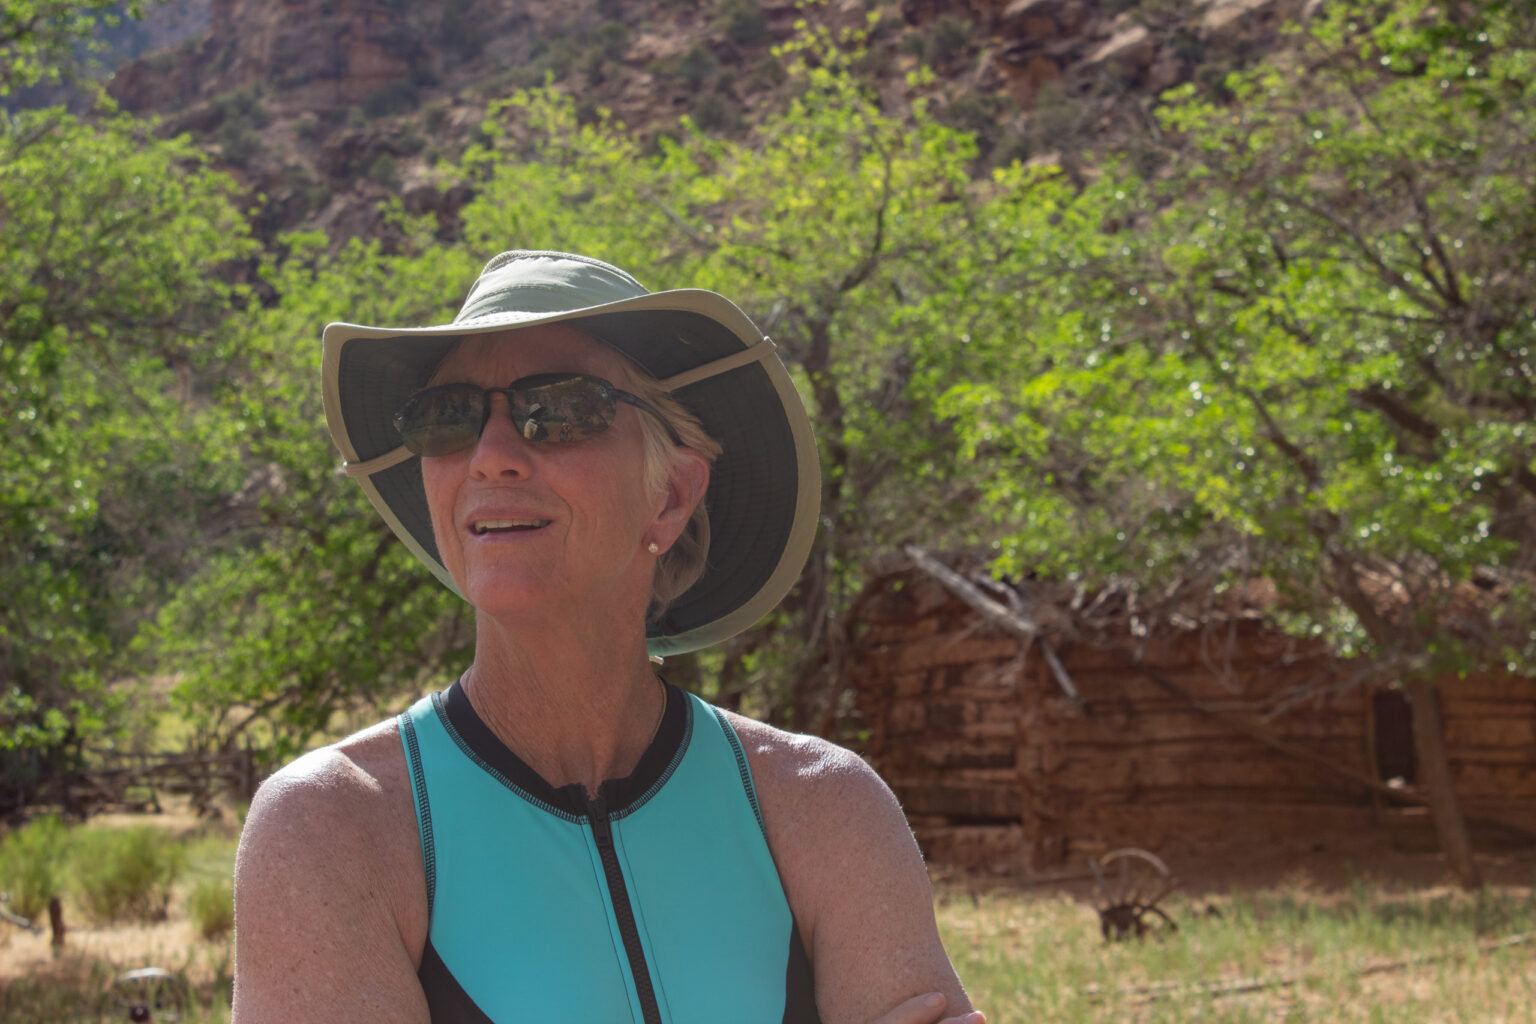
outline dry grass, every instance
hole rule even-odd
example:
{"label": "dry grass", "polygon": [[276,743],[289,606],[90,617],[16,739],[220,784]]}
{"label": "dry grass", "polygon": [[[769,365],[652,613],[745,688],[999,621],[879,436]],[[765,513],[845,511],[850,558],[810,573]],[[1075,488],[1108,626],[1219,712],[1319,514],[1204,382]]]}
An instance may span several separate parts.
{"label": "dry grass", "polygon": [[186,871],[173,892],[166,920],[152,923],[95,924],[82,906],[66,893],[63,904],[66,933],[63,949],[54,950],[47,928],[33,934],[0,922],[0,1024],[43,1024],[120,1019],[105,1012],[103,1003],[114,979],[127,970],[147,966],[163,967],[189,984],[197,1009],[186,1022],[226,1020],[232,969],[232,942],[227,936],[213,941],[203,940],[190,918],[186,902],[200,880],[230,876],[238,827],[233,809],[225,807],[219,821],[198,818],[183,801],[168,801],[163,815],[107,814],[91,819],[91,827],[159,826],[184,843],[188,854]]}
{"label": "dry grass", "polygon": [[1177,892],[1164,903],[1180,927],[1147,940],[1108,944],[1102,939],[1089,885],[1025,888],[954,877],[938,880],[935,905],[946,944],[976,1004],[997,1024],[1017,1022],[1172,1021],[1469,1022],[1536,1024],[1536,864],[1530,856],[1489,863],[1491,884],[1478,897],[1424,879],[1439,870],[1434,857],[1402,858],[1385,854],[1371,877],[1341,875],[1334,864],[1239,880]]}

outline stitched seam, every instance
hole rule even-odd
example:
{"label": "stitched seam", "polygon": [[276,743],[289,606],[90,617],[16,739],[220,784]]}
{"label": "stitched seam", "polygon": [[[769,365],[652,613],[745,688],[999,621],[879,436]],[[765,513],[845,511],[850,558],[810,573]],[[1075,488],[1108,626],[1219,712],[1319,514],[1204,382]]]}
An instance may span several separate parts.
{"label": "stitched seam", "polygon": [[640,796],[625,807],[616,811],[610,811],[609,817],[610,821],[624,818],[636,812],[653,797],[663,787],[678,768],[689,746],[694,725],[693,707],[691,699],[685,696],[687,712],[684,734],[667,766],[660,774],[654,783],[643,792]]}
{"label": "stitched seam", "polygon": [[424,864],[429,923],[431,919],[435,900],[435,842],[429,801],[419,743],[413,721],[408,712],[403,712],[399,717],[399,724],[408,754],[413,786],[416,790],[419,807],[419,828]]}
{"label": "stitched seam", "polygon": [[480,757],[456,729],[448,718],[444,693],[440,691],[432,695],[440,723],[461,752],[488,775],[530,804],[571,823],[580,824],[586,820],[583,816],[571,814],[550,804],[519,786]]}
{"label": "stitched seam", "polygon": [[734,753],[744,790],[765,840],[767,839],[766,828],[752,782],[748,763],[738,737],[720,709],[710,707]]}

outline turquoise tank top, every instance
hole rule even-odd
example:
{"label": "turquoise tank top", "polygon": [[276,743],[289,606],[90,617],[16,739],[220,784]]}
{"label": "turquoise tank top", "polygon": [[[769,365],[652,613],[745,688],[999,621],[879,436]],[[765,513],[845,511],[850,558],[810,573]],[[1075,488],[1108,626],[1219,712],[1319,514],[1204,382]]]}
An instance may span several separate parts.
{"label": "turquoise tank top", "polygon": [[397,720],[410,768],[425,867],[430,926],[419,974],[434,1024],[561,1020],[588,1024],[780,1024],[819,1024],[809,963],[770,853],[746,758],[737,734],[718,710],[670,685],[657,734],[628,778],[604,781],[594,799],[579,785],[554,788],[500,742],[476,714],[460,686],[419,700]]}

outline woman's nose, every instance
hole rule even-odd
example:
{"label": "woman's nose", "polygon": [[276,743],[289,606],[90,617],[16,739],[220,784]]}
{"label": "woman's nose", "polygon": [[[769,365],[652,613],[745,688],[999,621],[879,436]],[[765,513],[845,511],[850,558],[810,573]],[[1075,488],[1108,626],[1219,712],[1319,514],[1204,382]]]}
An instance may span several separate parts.
{"label": "woman's nose", "polygon": [[514,427],[508,396],[497,392],[490,395],[490,411],[484,427],[472,453],[470,471],[472,475],[486,479],[509,474],[526,477],[532,470],[532,443],[522,437]]}

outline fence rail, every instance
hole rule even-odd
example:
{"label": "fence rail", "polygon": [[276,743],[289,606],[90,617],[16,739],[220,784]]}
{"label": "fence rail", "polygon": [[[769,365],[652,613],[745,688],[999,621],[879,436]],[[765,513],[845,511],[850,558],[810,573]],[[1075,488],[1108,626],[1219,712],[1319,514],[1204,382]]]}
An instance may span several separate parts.
{"label": "fence rail", "polygon": [[21,805],[58,806],[67,816],[83,818],[106,810],[159,810],[161,795],[189,795],[197,812],[205,812],[216,798],[224,793],[238,800],[249,801],[260,779],[255,755],[249,749],[225,753],[199,754],[132,755],[86,769],[70,769],[42,780],[10,808],[0,807],[0,812],[19,810]]}

